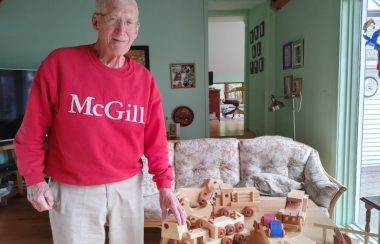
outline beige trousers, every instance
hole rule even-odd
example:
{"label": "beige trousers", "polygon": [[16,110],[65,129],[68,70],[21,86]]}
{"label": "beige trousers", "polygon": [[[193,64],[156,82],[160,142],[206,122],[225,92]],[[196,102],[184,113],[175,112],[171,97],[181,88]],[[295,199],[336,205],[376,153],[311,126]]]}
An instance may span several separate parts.
{"label": "beige trousers", "polygon": [[55,180],[51,180],[50,185],[54,198],[54,207],[49,212],[54,244],[101,244],[105,243],[105,225],[109,225],[109,230],[108,235],[110,244],[143,244],[144,232],[144,211],[142,193],[142,175],[139,174],[129,179],[115,183],[93,186],[76,186],[63,184]]}

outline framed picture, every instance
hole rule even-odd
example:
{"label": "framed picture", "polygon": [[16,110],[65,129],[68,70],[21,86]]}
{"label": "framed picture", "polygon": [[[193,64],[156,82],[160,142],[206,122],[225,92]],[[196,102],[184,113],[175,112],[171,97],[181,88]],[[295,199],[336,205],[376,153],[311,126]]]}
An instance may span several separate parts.
{"label": "framed picture", "polygon": [[250,32],[250,43],[251,45],[254,41],[254,37],[253,28]]}
{"label": "framed picture", "polygon": [[293,82],[293,76],[291,75],[287,76],[285,76],[284,79],[284,98],[288,99],[292,98]]}
{"label": "framed picture", "polygon": [[250,64],[250,74],[253,74],[254,72],[253,61],[251,61]]}
{"label": "framed picture", "polygon": [[300,97],[300,96],[302,92],[302,78],[294,78],[292,82],[292,92],[296,97]]}
{"label": "framed picture", "polygon": [[259,25],[255,26],[254,31],[254,40],[256,41],[259,37],[259,26],[257,26]]}
{"label": "framed picture", "polygon": [[259,29],[260,37],[263,37],[264,35],[265,30],[264,29],[264,21],[262,21],[259,26]]}
{"label": "framed picture", "polygon": [[257,48],[257,57],[260,57],[261,55],[261,42],[259,42],[255,45],[257,46],[256,50]]}
{"label": "framed picture", "polygon": [[255,74],[258,73],[259,69],[258,64],[259,66],[258,61],[259,60],[257,60],[253,62],[253,71]]}
{"label": "framed picture", "polygon": [[127,54],[127,55],[136,61],[144,65],[148,70],[150,69],[149,56],[149,46],[132,46]]}
{"label": "framed picture", "polygon": [[195,88],[195,64],[193,63],[177,63],[175,64],[170,64],[171,89],[172,88]]}
{"label": "framed picture", "polygon": [[292,53],[293,58],[292,60],[293,64],[293,68],[296,68],[303,67],[304,61],[304,43],[303,39],[301,39],[293,43],[293,55]]}
{"label": "framed picture", "polygon": [[259,72],[263,72],[264,70],[264,59],[262,56],[258,61],[258,68]]}
{"label": "framed picture", "polygon": [[253,59],[256,58],[257,49],[256,45],[252,45],[252,57]]}
{"label": "framed picture", "polygon": [[283,69],[288,69],[293,67],[292,62],[292,48],[293,44],[294,43],[290,42],[283,45]]}

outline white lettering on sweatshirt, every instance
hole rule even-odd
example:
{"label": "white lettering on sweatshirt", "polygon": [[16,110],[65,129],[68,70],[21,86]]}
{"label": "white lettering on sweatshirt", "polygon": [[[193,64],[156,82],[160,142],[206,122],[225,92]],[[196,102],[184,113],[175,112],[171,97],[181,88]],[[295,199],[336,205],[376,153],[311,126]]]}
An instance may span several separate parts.
{"label": "white lettering on sweatshirt", "polygon": [[[69,113],[77,113],[89,116],[93,116],[100,117],[104,116],[112,120],[122,120],[130,122],[139,123],[144,124],[144,107],[140,107],[136,105],[129,104],[125,105],[119,101],[111,101],[105,104],[93,104],[95,97],[86,97],[82,103],[81,102],[77,94],[70,94],[71,98],[71,104],[70,108]],[[115,109],[117,110],[112,110],[111,108]]]}

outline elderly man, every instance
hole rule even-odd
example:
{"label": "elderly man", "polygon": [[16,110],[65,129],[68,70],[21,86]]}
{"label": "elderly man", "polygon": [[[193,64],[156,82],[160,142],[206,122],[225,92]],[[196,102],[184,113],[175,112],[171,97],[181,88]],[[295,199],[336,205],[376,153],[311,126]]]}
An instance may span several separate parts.
{"label": "elderly man", "polygon": [[[126,56],[139,31],[138,8],[135,0],[97,0],[96,10],[92,17],[93,28],[98,32],[98,38],[95,44],[56,49],[41,64],[34,80],[23,124],[17,134],[14,142],[18,161],[19,172],[24,176],[27,185],[28,199],[36,210],[41,211],[49,210],[54,243],[74,244],[79,243],[105,243],[105,225],[109,226],[109,242],[128,244],[143,243],[143,229],[142,168],[141,155],[145,155],[149,162],[149,170],[160,192],[160,202],[164,218],[168,208],[173,212],[179,224],[185,224],[186,215],[170,188],[170,183],[173,179],[172,169],[168,163],[168,157],[165,125],[160,95],[153,77],[147,69]],[[44,180],[44,170],[51,178],[49,186]]]}

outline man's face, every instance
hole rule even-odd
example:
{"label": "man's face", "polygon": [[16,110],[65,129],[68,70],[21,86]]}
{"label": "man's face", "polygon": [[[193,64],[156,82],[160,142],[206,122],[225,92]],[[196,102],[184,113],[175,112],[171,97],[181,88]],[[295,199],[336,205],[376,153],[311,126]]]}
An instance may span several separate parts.
{"label": "man's face", "polygon": [[92,20],[94,28],[98,33],[98,42],[100,48],[100,52],[108,55],[115,56],[122,56],[128,52],[133,42],[136,38],[138,33],[139,26],[138,19],[138,15],[137,11],[133,5],[131,4],[120,2],[116,2],[116,3],[109,5],[104,12],[100,13],[95,13]]}

